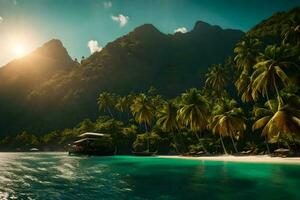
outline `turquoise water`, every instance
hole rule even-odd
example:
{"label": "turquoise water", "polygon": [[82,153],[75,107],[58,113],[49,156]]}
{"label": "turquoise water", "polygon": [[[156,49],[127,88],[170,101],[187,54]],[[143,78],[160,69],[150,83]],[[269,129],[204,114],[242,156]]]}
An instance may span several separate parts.
{"label": "turquoise water", "polygon": [[300,199],[300,165],[290,165],[241,163],[212,161],[202,161],[175,159],[122,156],[108,157],[71,157],[63,153],[0,153],[0,199],[70,199],[74,200],[79,199],[136,200],[149,199],[170,200],[181,199],[185,200],[192,199],[265,199]]}

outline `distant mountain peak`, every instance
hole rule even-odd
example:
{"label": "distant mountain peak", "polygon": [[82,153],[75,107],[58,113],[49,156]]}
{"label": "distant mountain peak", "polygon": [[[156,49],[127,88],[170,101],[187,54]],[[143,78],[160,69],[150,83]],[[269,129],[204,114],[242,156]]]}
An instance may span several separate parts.
{"label": "distant mountain peak", "polygon": [[43,48],[47,48],[56,47],[60,48],[61,46],[63,49],[63,45],[62,42],[58,39],[52,39],[42,45]]}
{"label": "distant mountain peak", "polygon": [[218,26],[215,26],[210,24],[203,21],[197,21],[195,24],[195,25],[192,31],[205,31],[209,29],[222,29]]}
{"label": "distant mountain peak", "polygon": [[66,49],[63,45],[61,41],[57,39],[52,39],[33,51],[27,55],[23,57],[13,60],[2,67],[1,69],[11,71],[9,70],[13,70],[15,74],[24,73],[25,75],[24,68],[29,73],[30,71],[42,74],[45,73],[42,71],[57,71],[55,69],[64,69],[69,68],[75,66],[75,62],[73,60],[69,55]]}
{"label": "distant mountain peak", "polygon": [[34,55],[44,56],[47,57],[57,59],[63,61],[68,61],[72,60],[68,53],[66,49],[63,45],[61,41],[57,39],[53,39],[45,43],[40,47],[33,52],[31,53]]}
{"label": "distant mountain peak", "polygon": [[164,34],[158,30],[154,25],[150,24],[144,24],[136,28],[132,31],[133,34],[145,36],[162,35]]}
{"label": "distant mountain peak", "polygon": [[135,31],[133,32],[142,31],[152,31],[161,32],[152,24],[144,24],[140,26],[139,26],[133,30]]}

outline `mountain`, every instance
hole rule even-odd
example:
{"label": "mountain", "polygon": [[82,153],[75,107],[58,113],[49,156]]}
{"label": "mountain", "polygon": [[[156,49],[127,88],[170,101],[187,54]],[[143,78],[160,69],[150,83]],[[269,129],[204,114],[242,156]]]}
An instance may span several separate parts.
{"label": "mountain", "polygon": [[96,53],[84,61],[84,66],[89,67],[103,67],[102,73],[106,79],[104,87],[121,93],[149,88],[151,84],[160,90],[164,95],[175,95],[192,86],[201,86],[201,77],[206,71],[209,65],[223,61],[226,56],[232,55],[232,50],[236,42],[243,36],[243,32],[235,30],[224,30],[217,26],[212,26],[206,23],[198,21],[191,32],[184,34],[178,33],[174,35],[167,35],[162,33],[152,25],[146,24],[137,28],[126,36],[120,38],[113,42],[108,44],[101,52]]}
{"label": "mountain", "polygon": [[281,37],[284,33],[286,28],[292,26],[299,25],[300,21],[300,7],[298,7],[286,12],[279,12],[274,14],[274,15],[258,24],[245,34],[247,35],[245,36],[250,36],[254,38],[258,38],[262,40],[266,41],[266,43],[270,43],[277,42],[281,41]]}
{"label": "mountain", "polygon": [[[190,87],[199,87],[203,85],[204,75],[211,64],[222,62],[228,56],[232,55],[232,51],[235,45],[244,34],[243,32],[238,30],[225,29],[199,21],[189,33],[164,34],[150,24],[142,25],[126,35],[106,45],[101,52],[95,53],[86,59],[82,61],[80,65],[74,62],[70,57],[60,41],[52,40],[29,55],[8,64],[0,70],[0,82],[7,82],[0,90],[0,125],[1,135],[13,133],[24,130],[32,131],[39,134],[56,129],[70,127],[87,117],[96,118],[98,114],[96,100],[99,93],[104,90],[121,94],[145,90],[152,86],[156,87],[159,92],[167,96],[176,95]],[[19,88],[14,92],[10,91],[14,88]]]}
{"label": "mountain", "polygon": [[29,106],[28,95],[41,84],[49,81],[54,76],[62,73],[71,70],[76,64],[67,53],[67,51],[59,40],[51,40],[25,57],[17,59],[0,68],[0,82],[1,80],[0,89],[0,128],[1,130],[0,135],[5,133],[6,129],[10,132],[18,131],[23,127],[29,127],[27,126],[34,122],[30,122],[31,114],[34,110],[34,106]]}
{"label": "mountain", "polygon": [[0,80],[4,80],[3,81],[0,87],[1,92],[8,89],[8,92],[11,92],[11,89],[16,88],[21,89],[17,92],[19,92],[26,94],[32,90],[36,85],[48,80],[52,76],[56,73],[63,71],[72,67],[75,63],[68,54],[67,51],[59,40],[51,40],[39,48],[28,55],[24,57],[14,60],[1,68],[0,69]]}

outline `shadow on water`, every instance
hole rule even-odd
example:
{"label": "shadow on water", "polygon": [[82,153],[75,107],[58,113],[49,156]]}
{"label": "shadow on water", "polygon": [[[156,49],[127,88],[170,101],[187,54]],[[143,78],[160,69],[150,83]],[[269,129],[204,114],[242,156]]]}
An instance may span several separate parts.
{"label": "shadow on water", "polygon": [[71,157],[61,153],[34,153],[4,154],[0,153],[0,199],[18,198],[23,199],[134,199],[238,199],[280,199],[299,199],[298,188],[300,181],[299,166],[288,165],[231,163],[208,161],[185,160],[123,156],[109,157]]}

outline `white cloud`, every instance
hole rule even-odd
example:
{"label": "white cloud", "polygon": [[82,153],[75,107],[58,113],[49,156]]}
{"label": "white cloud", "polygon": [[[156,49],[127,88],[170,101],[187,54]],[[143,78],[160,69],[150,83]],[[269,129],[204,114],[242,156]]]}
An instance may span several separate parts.
{"label": "white cloud", "polygon": [[178,32],[182,33],[186,33],[188,31],[187,28],[183,27],[181,27],[176,29],[175,28],[174,33],[178,33]]}
{"label": "white cloud", "polygon": [[0,25],[4,20],[0,15]]}
{"label": "white cloud", "polygon": [[129,21],[129,17],[127,16],[122,15],[124,14],[120,14],[117,16],[111,16],[112,20],[118,23],[119,23],[120,27],[121,27],[125,26],[128,22]]}
{"label": "white cloud", "polygon": [[106,1],[108,2],[103,2],[103,3],[104,8],[108,8],[107,9],[112,7],[112,2],[110,1]]}
{"label": "white cloud", "polygon": [[94,40],[91,40],[89,41],[87,46],[89,47],[91,54],[96,53],[94,52],[99,52],[103,49],[101,48],[103,47],[99,46],[98,41]]}

